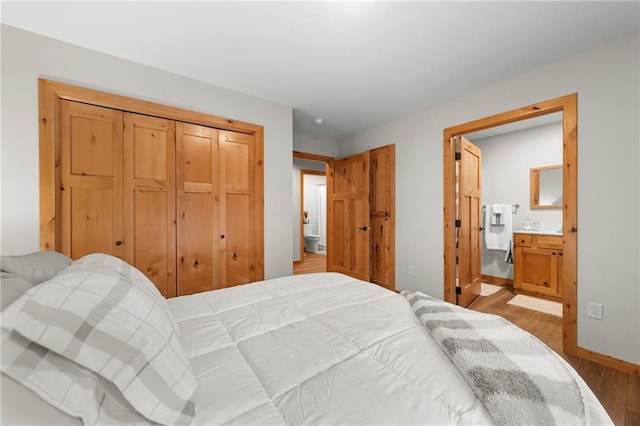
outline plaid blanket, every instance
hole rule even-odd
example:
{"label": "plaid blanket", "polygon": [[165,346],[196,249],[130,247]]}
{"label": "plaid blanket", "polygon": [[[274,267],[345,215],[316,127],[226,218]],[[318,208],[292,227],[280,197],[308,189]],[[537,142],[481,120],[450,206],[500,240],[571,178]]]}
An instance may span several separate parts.
{"label": "plaid blanket", "polygon": [[497,425],[526,425],[591,424],[587,401],[580,385],[575,378],[576,373],[562,358],[541,341],[499,316],[476,312],[447,303],[421,293],[403,291],[402,295],[407,299],[419,320],[466,380]]}

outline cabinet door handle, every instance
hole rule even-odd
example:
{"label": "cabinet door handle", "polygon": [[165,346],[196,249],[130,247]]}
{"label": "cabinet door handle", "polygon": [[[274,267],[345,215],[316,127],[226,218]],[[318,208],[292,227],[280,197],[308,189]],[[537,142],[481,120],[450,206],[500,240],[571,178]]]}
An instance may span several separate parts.
{"label": "cabinet door handle", "polygon": [[224,233],[223,235],[222,233],[220,236],[221,239],[224,239],[225,237]]}
{"label": "cabinet door handle", "polygon": [[123,241],[119,240],[118,240],[114,243],[118,246],[119,246],[123,244]]}
{"label": "cabinet door handle", "polygon": [[366,226],[359,227],[358,229],[365,231],[369,230],[369,227],[365,225]]}

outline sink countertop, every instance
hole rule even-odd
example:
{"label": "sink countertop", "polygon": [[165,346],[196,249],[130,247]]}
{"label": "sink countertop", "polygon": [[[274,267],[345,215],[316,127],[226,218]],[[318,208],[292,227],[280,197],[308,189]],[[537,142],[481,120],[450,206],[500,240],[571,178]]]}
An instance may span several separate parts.
{"label": "sink countertop", "polygon": [[514,233],[531,234],[551,235],[562,236],[563,232],[560,230],[546,230],[542,229],[540,230],[515,230]]}

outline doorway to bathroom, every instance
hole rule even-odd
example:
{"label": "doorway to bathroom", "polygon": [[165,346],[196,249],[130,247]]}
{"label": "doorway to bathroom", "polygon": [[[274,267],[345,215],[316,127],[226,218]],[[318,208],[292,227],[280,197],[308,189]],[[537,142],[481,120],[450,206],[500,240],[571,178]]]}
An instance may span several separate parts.
{"label": "doorway to bathroom", "polygon": [[[467,144],[473,146],[478,153],[470,158],[482,158],[477,166],[481,178],[481,199],[479,184],[477,190],[479,201],[477,210],[480,232],[462,233],[467,237],[476,237],[480,240],[470,244],[469,238],[459,243],[460,251],[474,245],[479,248],[476,253],[478,291],[481,296],[501,287],[512,287],[517,296],[508,303],[535,310],[542,309],[561,317],[563,284],[561,265],[563,257],[562,246],[562,169],[563,149],[562,112],[557,112],[462,135],[462,159],[457,162],[464,171],[469,157]],[[472,256],[460,253],[458,277],[461,285],[471,285],[471,280],[461,273],[468,273],[471,268],[462,267]],[[465,288],[459,296],[459,304],[467,306],[477,295]],[[466,196],[461,198],[462,202],[468,200]],[[470,176],[460,176],[467,180]],[[462,188],[468,190],[466,183]]]}
{"label": "doorway to bathroom", "polygon": [[293,210],[293,251],[294,255],[293,264],[294,273],[326,272],[326,242],[327,238],[326,217],[326,172],[327,162],[334,159],[331,157],[293,151],[293,195],[294,199]]}
{"label": "doorway to bathroom", "polygon": [[303,215],[303,249],[305,253],[311,253],[326,256],[326,172],[303,169],[300,171],[301,187],[301,199]]}
{"label": "doorway to bathroom", "polygon": [[[481,217],[481,203],[462,203],[459,196],[465,191],[459,190],[457,156],[460,137],[506,124],[519,122],[559,112],[562,116],[562,192],[563,196],[561,220],[563,264],[560,272],[564,286],[562,297],[563,349],[566,354],[577,355],[577,327],[576,323],[577,305],[577,169],[577,94],[572,94],[445,129],[443,133],[444,231],[444,300],[453,303],[458,302],[461,287],[457,286],[459,275],[459,235],[480,235],[482,228],[480,221],[463,221],[459,217],[471,217],[469,213],[459,211],[468,206],[477,210],[475,217]],[[475,239],[480,242],[480,238]]]}

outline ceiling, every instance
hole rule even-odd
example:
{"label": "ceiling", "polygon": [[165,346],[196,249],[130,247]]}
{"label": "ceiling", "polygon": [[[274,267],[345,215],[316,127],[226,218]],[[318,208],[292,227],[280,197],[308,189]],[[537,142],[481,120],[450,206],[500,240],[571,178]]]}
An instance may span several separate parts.
{"label": "ceiling", "polygon": [[[1,2],[1,21],[6,24],[292,107],[294,111],[294,130],[313,136],[340,140],[371,127],[409,114],[589,49],[639,30],[640,2],[600,2],[580,1],[558,2],[403,2],[399,1],[247,2],[200,1],[196,2],[99,2],[91,1]],[[315,126],[312,120],[318,117],[324,118],[325,125]]]}

